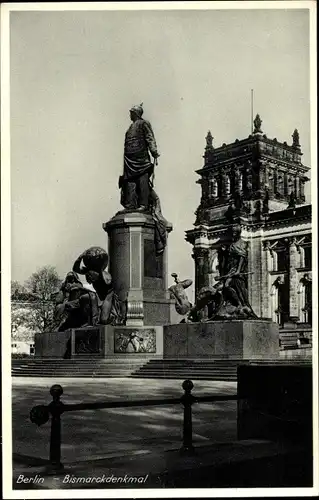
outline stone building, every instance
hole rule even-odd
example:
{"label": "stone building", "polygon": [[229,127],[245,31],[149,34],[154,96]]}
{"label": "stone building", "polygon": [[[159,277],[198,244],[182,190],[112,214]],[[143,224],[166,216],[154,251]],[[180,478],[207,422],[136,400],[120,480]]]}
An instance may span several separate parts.
{"label": "stone building", "polygon": [[208,132],[204,157],[204,167],[197,171],[201,179],[197,181],[201,186],[201,200],[196,212],[196,219],[193,229],[186,231],[186,240],[193,245],[193,256],[195,263],[195,294],[204,286],[213,285],[218,274],[218,249],[227,236],[227,231],[232,224],[240,223],[242,230],[242,236],[249,244],[249,289],[250,301],[254,310],[259,317],[270,318],[281,324],[311,324],[312,320],[311,289],[312,285],[311,268],[311,243],[312,237],[311,214],[311,205],[306,204],[304,189],[305,184],[309,179],[307,175],[310,169],[302,163],[302,154],[297,129],[293,132],[291,144],[268,138],[261,130],[261,120],[258,114],[254,121],[254,132],[247,138],[214,148],[212,134]]}

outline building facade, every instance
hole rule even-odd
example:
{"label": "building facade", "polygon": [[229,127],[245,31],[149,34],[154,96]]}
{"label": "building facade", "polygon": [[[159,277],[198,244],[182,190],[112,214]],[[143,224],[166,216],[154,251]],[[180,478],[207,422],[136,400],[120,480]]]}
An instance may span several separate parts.
{"label": "building facade", "polygon": [[268,138],[261,130],[262,121],[258,114],[254,121],[254,131],[248,138],[214,148],[212,134],[208,132],[204,157],[204,167],[197,171],[200,177],[197,182],[201,185],[201,200],[196,212],[196,219],[193,229],[186,231],[186,240],[192,244],[195,267],[195,295],[204,286],[212,286],[218,273],[218,249],[227,238],[227,233],[232,224],[240,224],[242,229],[242,238],[248,242],[249,262],[249,293],[251,305],[258,316],[264,318],[270,318],[282,326],[286,324],[299,324],[312,325],[312,305],[311,244],[312,238],[311,205],[306,203],[304,188],[309,179],[307,175],[310,169],[302,163],[302,153],[297,129],[293,132],[291,144]]}

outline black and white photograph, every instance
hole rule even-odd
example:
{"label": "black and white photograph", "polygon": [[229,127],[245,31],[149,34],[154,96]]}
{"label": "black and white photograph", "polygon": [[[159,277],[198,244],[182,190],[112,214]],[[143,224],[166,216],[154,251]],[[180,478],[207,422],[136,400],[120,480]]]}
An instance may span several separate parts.
{"label": "black and white photograph", "polygon": [[2,3],[1,8],[1,221],[3,489],[5,499],[52,498],[125,498],[317,496],[318,492],[318,344],[317,253],[316,1],[107,2]]}

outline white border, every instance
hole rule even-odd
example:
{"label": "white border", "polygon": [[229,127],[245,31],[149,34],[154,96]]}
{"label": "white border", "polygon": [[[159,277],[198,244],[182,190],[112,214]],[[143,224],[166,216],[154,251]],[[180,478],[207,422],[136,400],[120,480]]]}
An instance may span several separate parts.
{"label": "white border", "polygon": [[[1,134],[2,141],[1,160],[2,167],[1,190],[1,213],[2,233],[1,244],[2,266],[1,286],[2,294],[2,353],[11,353],[10,324],[11,229],[10,224],[10,94],[9,16],[11,11],[83,11],[116,10],[210,10],[221,9],[225,10],[266,9],[310,9],[310,52],[311,142],[313,237],[313,249],[317,250],[317,123],[316,36],[317,32],[316,19],[316,0],[278,1],[248,1],[152,2],[136,2],[108,3],[104,2],[56,3],[51,2],[33,3],[5,3],[1,5]],[[313,355],[314,377],[313,389],[314,403],[314,441],[316,445],[314,451],[314,488],[286,488],[212,489],[166,489],[72,490],[12,490],[11,395],[11,360],[6,356],[2,356],[2,370],[3,448],[6,452],[3,456],[3,491],[5,499],[85,498],[89,497],[94,498],[151,498],[160,497],[164,498],[183,497],[259,497],[314,496],[318,495],[319,464],[318,459],[318,415],[317,411],[318,391],[318,335],[313,335]],[[317,289],[313,286],[314,313],[318,313],[318,302]],[[317,261],[312,270],[314,283],[318,282]],[[318,314],[314,314],[313,332],[318,333]]]}

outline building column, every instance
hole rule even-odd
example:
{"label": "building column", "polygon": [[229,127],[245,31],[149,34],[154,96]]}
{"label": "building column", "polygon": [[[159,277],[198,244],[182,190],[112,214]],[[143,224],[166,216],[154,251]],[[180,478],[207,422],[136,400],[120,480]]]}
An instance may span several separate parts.
{"label": "building column", "polygon": [[284,174],[284,182],[283,189],[283,193],[286,197],[289,194],[288,189],[288,176],[286,172]]}
{"label": "building column", "polygon": [[208,251],[208,286],[214,286],[216,283],[215,277],[219,276],[219,272],[217,267],[218,265],[218,252],[216,248],[210,248]]}
{"label": "building column", "polygon": [[299,177],[295,177],[294,182],[294,189],[297,200],[298,199],[300,198],[300,192],[299,181]]}
{"label": "building column", "polygon": [[299,190],[301,201],[303,201],[305,196],[304,193],[304,183],[303,179],[299,179]]}
{"label": "building column", "polygon": [[294,237],[288,240],[289,250],[289,318],[293,321],[300,320],[298,313],[298,299],[297,295],[298,285],[298,274],[296,269],[299,265],[300,259],[296,243],[296,238]]}
{"label": "building column", "polygon": [[261,262],[262,266],[262,277],[261,282],[262,288],[261,293],[262,291],[261,298],[261,317],[269,318],[271,315],[269,304],[269,292],[270,294],[269,285],[269,272],[271,269],[270,241],[263,241],[263,249]]}
{"label": "building column", "polygon": [[208,271],[209,263],[209,252],[208,248],[194,247],[192,256],[195,262],[195,296],[196,298],[200,289],[205,286],[209,286],[209,275]]}

